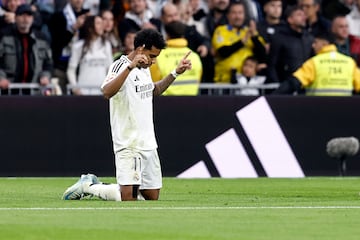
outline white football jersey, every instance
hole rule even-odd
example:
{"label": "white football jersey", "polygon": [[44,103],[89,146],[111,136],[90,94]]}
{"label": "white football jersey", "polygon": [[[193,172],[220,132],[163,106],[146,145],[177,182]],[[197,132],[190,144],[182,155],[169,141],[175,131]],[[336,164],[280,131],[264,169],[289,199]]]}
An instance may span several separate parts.
{"label": "white football jersey", "polygon": [[[153,91],[154,87],[149,68],[134,68],[129,74],[123,85],[118,92],[114,96],[110,98],[110,120],[114,152],[117,152],[125,148],[128,148],[142,150],[151,150],[157,148],[157,144],[154,131],[153,116]],[[124,54],[120,59],[114,62],[111,66],[102,87],[115,78],[120,73],[126,69],[131,62]]]}

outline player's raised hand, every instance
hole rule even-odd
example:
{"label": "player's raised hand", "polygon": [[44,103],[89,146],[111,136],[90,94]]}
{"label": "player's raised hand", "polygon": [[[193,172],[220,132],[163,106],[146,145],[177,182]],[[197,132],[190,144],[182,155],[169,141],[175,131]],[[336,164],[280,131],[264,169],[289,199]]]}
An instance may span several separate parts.
{"label": "player's raised hand", "polygon": [[185,55],[180,61],[176,69],[176,73],[179,74],[181,74],[187,70],[188,70],[192,68],[191,61],[188,59],[187,58],[191,53],[191,51],[189,51],[189,52],[185,54]]}
{"label": "player's raised hand", "polygon": [[144,67],[144,68],[148,66],[149,62],[149,61],[148,57],[144,54],[143,55],[143,51],[145,47],[145,45],[139,47],[135,50],[136,54],[133,60],[132,59],[131,67]]}

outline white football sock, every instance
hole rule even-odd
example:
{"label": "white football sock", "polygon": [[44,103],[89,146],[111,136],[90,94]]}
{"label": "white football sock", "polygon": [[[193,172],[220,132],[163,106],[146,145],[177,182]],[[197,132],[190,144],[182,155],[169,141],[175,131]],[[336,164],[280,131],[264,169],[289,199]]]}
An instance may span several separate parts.
{"label": "white football sock", "polygon": [[91,194],[92,194],[104,200],[115,201],[121,201],[121,199],[120,186],[117,184],[108,184],[100,183],[98,184],[93,184],[88,187],[85,192]]}
{"label": "white football sock", "polygon": [[145,199],[139,191],[138,195],[137,200],[142,200],[140,201],[144,200],[145,200]]}

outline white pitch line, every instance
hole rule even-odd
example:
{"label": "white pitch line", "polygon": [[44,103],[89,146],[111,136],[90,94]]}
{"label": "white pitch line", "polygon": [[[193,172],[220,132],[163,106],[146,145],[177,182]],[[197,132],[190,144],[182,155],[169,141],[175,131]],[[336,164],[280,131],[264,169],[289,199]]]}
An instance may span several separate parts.
{"label": "white pitch line", "polygon": [[232,210],[236,209],[240,210],[255,209],[360,209],[360,206],[230,206],[228,207],[77,207],[79,208],[71,207],[66,208],[38,207],[25,208],[17,207],[10,207],[0,208],[0,211],[10,211],[14,210],[35,211],[58,210],[72,210],[70,211],[77,210],[118,210]]}

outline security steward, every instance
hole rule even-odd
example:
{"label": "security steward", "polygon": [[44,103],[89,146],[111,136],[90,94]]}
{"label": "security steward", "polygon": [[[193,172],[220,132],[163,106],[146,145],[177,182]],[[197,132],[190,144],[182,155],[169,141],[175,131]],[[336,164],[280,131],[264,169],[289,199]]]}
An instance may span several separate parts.
{"label": "security steward", "polygon": [[[153,80],[156,81],[166,77],[178,64],[179,56],[183,56],[191,50],[188,46],[188,43],[184,36],[186,25],[179,21],[174,21],[165,25],[165,29],[167,34],[167,47],[161,51],[160,55],[157,58],[156,63],[150,69]],[[176,79],[168,89],[162,94],[166,96],[194,96],[198,95],[203,68],[200,56],[196,52],[192,52],[187,58],[191,60],[192,68],[180,75],[173,71],[172,74]]]}
{"label": "security steward", "polygon": [[298,70],[294,72],[292,77],[286,81],[283,82],[277,90],[272,93],[275,94],[292,94],[302,88],[305,88],[305,94],[309,96],[351,96],[355,92],[360,92],[360,71],[357,67],[356,62],[350,57],[338,52],[334,42],[333,36],[327,32],[319,32],[315,37],[314,41],[312,46],[316,54],[316,55],[305,62]]}

